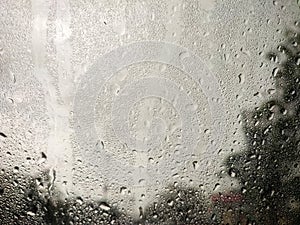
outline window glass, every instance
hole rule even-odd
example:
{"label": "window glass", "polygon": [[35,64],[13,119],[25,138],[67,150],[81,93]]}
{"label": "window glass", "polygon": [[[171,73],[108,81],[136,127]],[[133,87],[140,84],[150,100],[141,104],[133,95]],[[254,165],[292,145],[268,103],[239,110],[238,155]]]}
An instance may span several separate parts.
{"label": "window glass", "polygon": [[299,95],[300,89],[300,42],[299,1],[293,0],[266,1],[262,0],[172,0],[56,0],[2,0],[0,6],[0,96],[0,224],[158,224],[162,225],[211,224],[275,225],[300,224],[300,135],[299,131],[300,121]]}

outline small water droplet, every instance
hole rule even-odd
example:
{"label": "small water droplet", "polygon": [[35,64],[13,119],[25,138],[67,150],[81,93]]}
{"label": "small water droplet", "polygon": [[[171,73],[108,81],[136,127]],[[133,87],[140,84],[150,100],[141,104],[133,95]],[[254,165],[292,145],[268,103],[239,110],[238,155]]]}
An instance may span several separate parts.
{"label": "small water droplet", "polygon": [[235,170],[231,168],[229,171],[229,175],[234,178],[234,176],[235,178],[237,174],[236,174]]}
{"label": "small water droplet", "polygon": [[15,166],[13,170],[14,173],[18,173],[19,171],[19,167],[17,166]]}
{"label": "small water droplet", "polygon": [[33,213],[35,212],[29,211],[28,210],[27,215],[31,216],[35,216],[37,214]]}
{"label": "small water droplet", "polygon": [[179,54],[180,60],[183,60],[189,57],[190,57],[190,53],[186,51],[185,51],[183,52],[182,52]]}
{"label": "small water droplet", "polygon": [[211,221],[216,221],[217,217],[216,214],[213,214],[211,218],[213,220]]}
{"label": "small water droplet", "polygon": [[146,182],[145,179],[141,179],[138,181],[139,185],[145,185]]}
{"label": "small water droplet", "polygon": [[76,199],[77,200],[75,201],[81,205],[83,204],[83,199],[81,197],[77,197]]}
{"label": "small water droplet", "polygon": [[43,151],[42,154],[41,152],[42,158],[47,159],[47,157],[45,153]]}
{"label": "small water droplet", "polygon": [[280,68],[274,68],[272,72],[272,74],[275,78],[277,74],[278,74],[279,70],[279,69]]}
{"label": "small water droplet", "polygon": [[44,163],[47,159],[47,157],[45,153],[43,152],[41,152],[41,158],[38,160],[38,164],[40,164]]}
{"label": "small water droplet", "polygon": [[155,160],[151,157],[148,159],[149,163],[153,163],[154,161]]}
{"label": "small water droplet", "polygon": [[210,134],[210,130],[209,129],[205,129],[204,132],[206,134]]}
{"label": "small water droplet", "polygon": [[275,192],[273,189],[271,192],[271,197],[274,196]]}
{"label": "small water droplet", "polygon": [[105,211],[109,211],[111,208],[107,203],[103,202],[100,204],[100,208]]}
{"label": "small water droplet", "polygon": [[174,205],[174,201],[173,200],[169,200],[168,203],[168,205],[172,207]]}
{"label": "small water droplet", "polygon": [[238,76],[239,81],[237,81],[241,84],[243,84],[245,82],[245,78],[243,74],[242,73],[238,75]]}
{"label": "small water droplet", "polygon": [[4,188],[0,187],[0,195],[3,195],[4,193]]}
{"label": "small water droplet", "polygon": [[176,173],[171,176],[174,178],[178,178],[180,176],[178,175],[180,174]]}
{"label": "small water droplet", "polygon": [[276,93],[276,90],[271,88],[272,89],[268,89],[268,94],[271,94],[272,95]]}
{"label": "small water droplet", "polygon": [[2,132],[0,132],[0,136],[4,138],[7,138],[7,135]]}
{"label": "small water droplet", "polygon": [[196,104],[190,104],[186,106],[186,108],[188,111],[192,111],[193,112],[197,110],[198,109],[198,105]]}
{"label": "small water droplet", "polygon": [[215,191],[220,188],[221,185],[218,183],[216,183],[214,189],[213,190]]}
{"label": "small water droplet", "polygon": [[121,187],[120,189],[120,193],[123,195],[126,194],[127,188],[125,187]]}
{"label": "small water droplet", "polygon": [[196,171],[199,167],[198,161],[193,161],[192,165],[193,163],[193,167]]}
{"label": "small water droplet", "polygon": [[247,189],[243,187],[241,190],[243,194],[247,192]]}

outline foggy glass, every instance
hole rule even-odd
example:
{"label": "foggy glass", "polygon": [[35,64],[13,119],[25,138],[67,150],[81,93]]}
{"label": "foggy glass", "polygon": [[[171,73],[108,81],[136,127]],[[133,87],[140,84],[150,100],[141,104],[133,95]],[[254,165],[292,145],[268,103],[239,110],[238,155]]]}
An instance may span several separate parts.
{"label": "foggy glass", "polygon": [[222,1],[218,0],[72,0],[2,0],[0,4],[0,165],[0,224],[103,224],[184,225],[189,224],[300,225],[300,135],[299,131],[300,121],[300,40],[299,1],[293,0]]}

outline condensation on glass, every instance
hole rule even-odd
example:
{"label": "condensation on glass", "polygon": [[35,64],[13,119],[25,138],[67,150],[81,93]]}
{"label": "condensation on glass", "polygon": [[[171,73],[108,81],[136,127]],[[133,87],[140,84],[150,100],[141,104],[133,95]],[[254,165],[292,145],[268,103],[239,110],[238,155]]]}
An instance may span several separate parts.
{"label": "condensation on glass", "polygon": [[300,47],[299,0],[262,1],[184,0],[112,0],[2,0],[0,6],[0,91],[0,224],[210,224],[268,224],[273,225],[300,224],[300,175],[299,135]]}

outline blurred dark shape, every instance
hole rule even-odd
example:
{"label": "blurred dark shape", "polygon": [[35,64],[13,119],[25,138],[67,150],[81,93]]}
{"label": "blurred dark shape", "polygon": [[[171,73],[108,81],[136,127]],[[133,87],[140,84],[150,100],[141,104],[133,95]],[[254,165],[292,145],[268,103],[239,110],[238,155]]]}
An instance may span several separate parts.
{"label": "blurred dark shape", "polygon": [[84,200],[80,197],[67,198],[63,198],[61,194],[53,184],[49,175],[49,171],[40,173],[38,177],[26,176],[23,174],[2,170],[0,177],[0,225],[13,224],[43,224],[47,225],[80,224],[116,224],[120,225],[139,224],[165,224],[169,225],[190,224],[211,224],[208,210],[208,200],[205,200],[203,192],[197,189],[189,187],[181,187],[177,186],[166,188],[166,191],[161,194],[156,202],[152,203],[144,210],[140,207],[140,219],[134,219],[122,212],[117,208],[104,201]]}
{"label": "blurred dark shape", "polygon": [[242,195],[239,193],[235,193],[231,192],[229,193],[223,194],[219,193],[215,194],[212,195],[211,198],[212,203],[219,204],[232,204],[236,203],[239,204],[243,202]]}
{"label": "blurred dark shape", "polygon": [[116,207],[111,207],[106,201],[83,201],[80,197],[74,198],[63,199],[60,193],[51,184],[48,171],[41,173],[38,177],[26,176],[23,174],[17,174],[3,170],[1,171],[0,178],[0,224],[6,225],[15,224],[26,224],[30,225],[35,224],[54,224],[52,225],[75,224],[131,224],[131,220],[117,210]]}
{"label": "blurred dark shape", "polygon": [[241,193],[231,191],[227,193],[216,193],[211,196],[211,200],[213,207],[214,214],[216,217],[217,224],[230,224],[249,225],[249,220],[247,219],[247,215],[245,215],[243,208],[244,201],[243,197]]}
{"label": "blurred dark shape", "polygon": [[251,112],[247,111],[243,113],[244,123],[244,129],[247,142],[246,149],[239,153],[230,156],[225,160],[229,175],[233,169],[240,184],[241,190],[239,190],[245,200],[244,209],[248,214],[248,218],[256,224],[272,225],[287,224],[300,225],[300,172],[299,168],[300,156],[300,45],[300,39],[299,24],[295,23],[298,27],[293,31],[288,31],[286,41],[278,46],[277,52],[268,53],[268,58],[276,63],[276,67],[272,72],[276,87],[276,96]]}
{"label": "blurred dark shape", "polygon": [[165,191],[161,193],[158,198],[155,202],[150,204],[145,210],[142,220],[141,221],[145,222],[140,224],[144,224],[177,225],[185,225],[192,224],[194,225],[199,224],[203,225],[208,224],[212,224],[209,216],[208,207],[208,201],[205,199],[201,189],[197,188],[178,186],[169,186]]}
{"label": "blurred dark shape", "polygon": [[[0,185],[1,189],[0,196],[0,224],[44,224],[45,211],[44,206],[40,198],[37,198],[37,194],[38,192],[36,188],[32,189],[32,184],[35,184],[36,180],[34,178],[25,176],[24,174],[5,171],[6,170],[2,169],[0,175]],[[41,182],[41,179],[38,181]]]}

